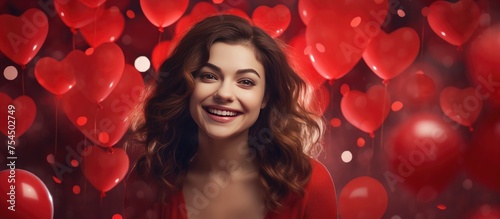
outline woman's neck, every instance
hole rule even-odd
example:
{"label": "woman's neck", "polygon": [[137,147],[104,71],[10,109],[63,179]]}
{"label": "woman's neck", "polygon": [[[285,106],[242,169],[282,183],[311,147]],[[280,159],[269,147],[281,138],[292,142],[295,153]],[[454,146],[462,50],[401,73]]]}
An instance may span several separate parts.
{"label": "woman's neck", "polygon": [[249,156],[248,135],[248,131],[244,133],[228,138],[222,139],[215,139],[211,138],[199,130],[198,137],[198,150],[191,164],[191,169],[195,171],[212,172],[221,170],[230,172],[233,171],[237,171],[252,172],[256,170],[256,163],[254,157]]}

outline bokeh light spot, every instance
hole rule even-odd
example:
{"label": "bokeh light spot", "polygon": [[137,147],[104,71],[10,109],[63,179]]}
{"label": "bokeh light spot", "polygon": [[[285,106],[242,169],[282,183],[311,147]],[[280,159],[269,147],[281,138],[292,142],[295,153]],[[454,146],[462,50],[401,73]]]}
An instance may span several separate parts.
{"label": "bokeh light spot", "polygon": [[307,55],[311,54],[311,46],[307,46],[304,48],[304,52],[303,50],[304,55]]}
{"label": "bokeh light spot", "polygon": [[58,178],[54,176],[53,177],[54,182],[59,183],[57,184],[61,184],[61,180]]}
{"label": "bokeh light spot", "polygon": [[421,10],[421,12],[422,16],[427,17],[427,16],[429,12],[429,7],[423,7]]}
{"label": "bokeh light spot", "polygon": [[439,204],[438,203],[437,208],[441,210],[446,210],[447,208],[447,206],[443,204]]}
{"label": "bokeh light spot", "polygon": [[343,96],[347,94],[350,90],[350,86],[346,84],[342,84],[340,88],[340,91]]}
{"label": "bokeh light spot", "polygon": [[213,0],[211,1],[215,4],[220,4],[224,2],[224,0]]}
{"label": "bokeh light spot", "polygon": [[150,68],[151,64],[148,58],[144,56],[140,56],[135,60],[134,64],[135,68],[140,72],[145,72]]}
{"label": "bokeh light spot", "polygon": [[77,167],[79,164],[79,162],[77,160],[73,159],[72,161],[71,159],[71,164],[73,167]]}
{"label": "bokeh light spot", "polygon": [[320,43],[316,43],[316,48],[320,53],[324,53],[325,51],[325,46],[324,45]]}
{"label": "bokeh light spot", "polygon": [[364,147],[366,142],[365,143],[365,139],[361,137],[360,136],[357,140],[357,146],[360,147]]}
{"label": "bokeh light spot", "polygon": [[94,48],[90,47],[92,48],[88,48],[85,52],[86,55],[88,56],[93,54],[94,50]]}
{"label": "bokeh light spot", "polygon": [[472,180],[468,179],[467,179],[463,181],[462,185],[464,189],[469,190],[473,187],[473,183]]}
{"label": "bokeh light spot", "polygon": [[361,22],[361,17],[358,16],[358,17],[353,18],[351,21],[350,26],[354,28],[354,27],[358,27]]}
{"label": "bokeh light spot", "polygon": [[349,151],[344,151],[343,153],[342,151],[341,158],[344,163],[350,163],[348,162],[352,161],[352,159],[353,157],[351,152]]}
{"label": "bokeh light spot", "polygon": [[393,112],[396,112],[402,109],[404,105],[403,104],[401,101],[396,101],[392,103],[391,108]]}
{"label": "bokeh light spot", "polygon": [[105,143],[109,142],[109,134],[106,132],[101,132],[100,134],[99,132],[98,138],[100,142]]}
{"label": "bokeh light spot", "polygon": [[491,23],[491,17],[488,13],[484,13],[480,15],[479,22],[480,26],[485,27],[489,26]]}
{"label": "bokeh light spot", "polygon": [[131,19],[135,18],[135,12],[131,10],[127,10],[126,13],[127,17]]}
{"label": "bokeh light spot", "polygon": [[76,123],[80,126],[84,126],[87,122],[87,117],[83,116],[79,116],[81,117],[78,117]]}
{"label": "bokeh light spot", "polygon": [[341,124],[341,120],[338,118],[333,118],[330,120],[330,124],[334,127],[339,127]]}
{"label": "bokeh light spot", "polygon": [[405,17],[406,14],[405,13],[402,9],[398,9],[397,12],[398,16],[401,17]]}
{"label": "bokeh light spot", "polygon": [[130,35],[126,34],[124,34],[121,38],[122,43],[125,45],[130,45],[132,42],[132,37]]}
{"label": "bokeh light spot", "polygon": [[120,214],[114,214],[112,217],[112,219],[123,219],[122,215]]}
{"label": "bokeh light spot", "polygon": [[115,6],[113,6],[109,8],[109,11],[113,13],[120,13],[120,11],[119,7]]}
{"label": "bokeh light spot", "polygon": [[72,189],[73,193],[77,195],[80,194],[81,188],[80,190],[80,186],[76,185],[74,185]]}
{"label": "bokeh light spot", "polygon": [[17,69],[13,66],[7,66],[4,70],[4,77],[8,80],[14,80],[16,77],[17,79],[18,73]]}
{"label": "bokeh light spot", "polygon": [[51,164],[55,163],[55,158],[53,154],[48,154],[50,155],[47,155],[46,159],[49,164]]}

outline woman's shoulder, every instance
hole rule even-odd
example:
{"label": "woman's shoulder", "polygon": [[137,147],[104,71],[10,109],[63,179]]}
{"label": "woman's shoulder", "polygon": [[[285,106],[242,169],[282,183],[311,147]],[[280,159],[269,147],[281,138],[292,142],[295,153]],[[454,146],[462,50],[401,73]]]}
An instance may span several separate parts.
{"label": "woman's shoulder", "polygon": [[305,211],[308,218],[336,218],[337,212],[336,192],[333,180],[328,170],[322,163],[317,160],[311,158],[310,160],[312,168],[311,176],[305,188],[307,198],[307,202]]}
{"label": "woman's shoulder", "polygon": [[320,183],[325,184],[332,184],[333,186],[333,181],[329,171],[328,170],[321,162],[313,158],[309,158],[311,164],[312,170],[311,176],[308,184],[316,184]]}

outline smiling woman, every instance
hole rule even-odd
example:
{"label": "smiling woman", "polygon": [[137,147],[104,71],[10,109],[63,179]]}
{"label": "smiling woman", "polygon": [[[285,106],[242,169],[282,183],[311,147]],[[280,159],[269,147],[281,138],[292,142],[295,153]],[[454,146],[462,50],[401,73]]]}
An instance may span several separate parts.
{"label": "smiling woman", "polygon": [[133,168],[126,186],[125,218],[205,218],[229,219],[238,218],[337,218],[335,191],[331,176],[323,165],[313,158],[319,154],[324,127],[321,117],[313,113],[305,102],[308,93],[307,85],[291,68],[280,44],[260,29],[251,25],[244,19],[229,14],[207,18],[194,26],[179,42],[170,56],[161,67],[159,83],[152,85],[150,93],[138,112],[134,127],[135,139],[129,145],[140,145],[143,151]]}

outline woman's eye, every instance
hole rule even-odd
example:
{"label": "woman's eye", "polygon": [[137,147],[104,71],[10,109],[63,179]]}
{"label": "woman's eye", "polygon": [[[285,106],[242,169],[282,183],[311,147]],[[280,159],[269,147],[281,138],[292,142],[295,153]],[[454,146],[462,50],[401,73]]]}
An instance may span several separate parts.
{"label": "woman's eye", "polygon": [[200,76],[201,79],[204,80],[217,80],[217,78],[214,74],[208,73],[202,73]]}
{"label": "woman's eye", "polygon": [[242,79],[244,80],[240,80],[240,84],[243,84],[245,86],[255,86],[255,84],[252,80],[246,79]]}

